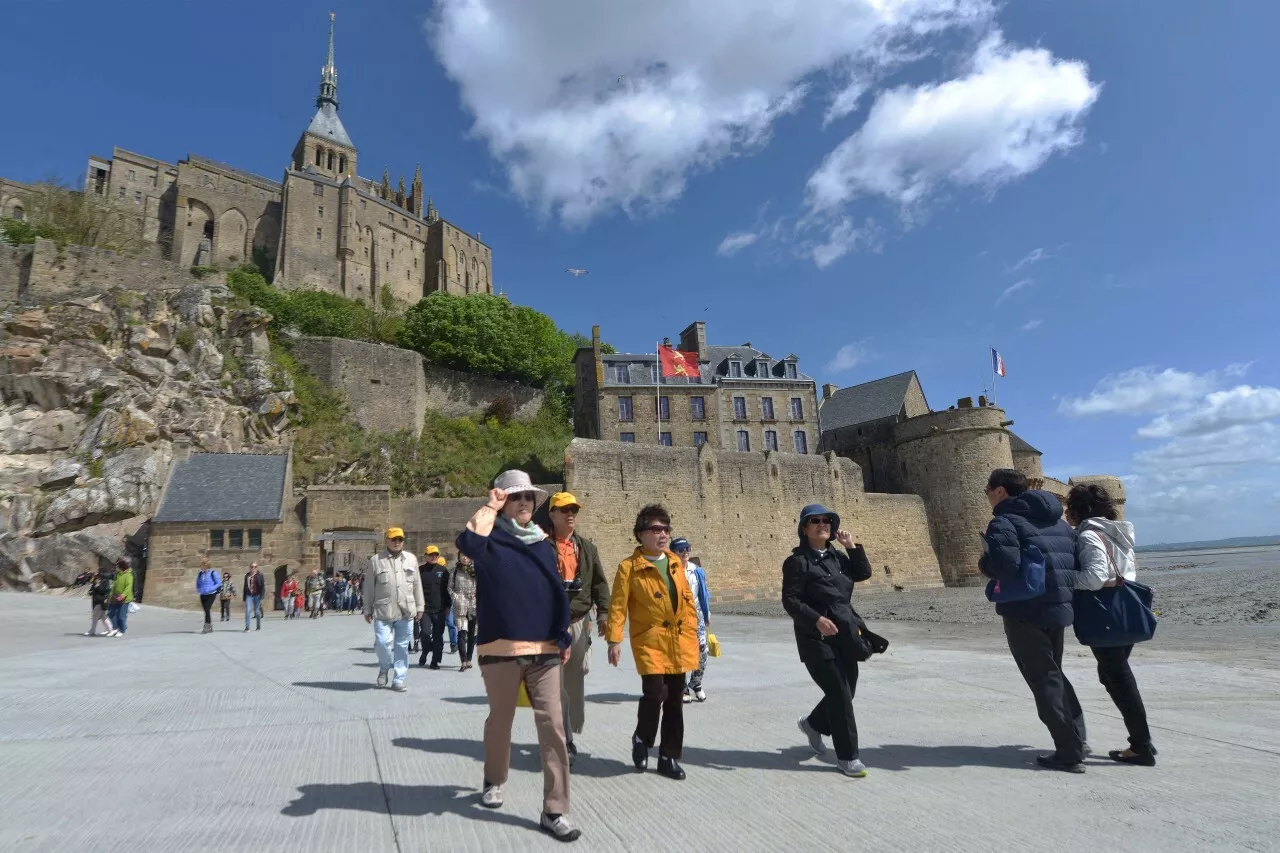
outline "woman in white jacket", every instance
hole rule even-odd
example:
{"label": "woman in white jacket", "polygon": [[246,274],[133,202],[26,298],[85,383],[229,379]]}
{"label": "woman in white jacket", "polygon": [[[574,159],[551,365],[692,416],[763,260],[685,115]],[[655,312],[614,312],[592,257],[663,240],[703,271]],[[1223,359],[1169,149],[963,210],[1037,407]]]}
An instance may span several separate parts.
{"label": "woman in white jacket", "polygon": [[[1106,490],[1099,485],[1077,485],[1070,490],[1066,502],[1066,519],[1077,528],[1076,554],[1078,571],[1075,588],[1081,590],[1097,590],[1115,585],[1120,577],[1129,582],[1136,580],[1135,538],[1131,522],[1118,520],[1114,504]],[[1133,648],[1131,644],[1118,647],[1091,647],[1097,662],[1099,678],[1121,713],[1128,730],[1130,745],[1128,749],[1109,751],[1109,757],[1116,762],[1154,767],[1156,750],[1152,743],[1143,701],[1129,664],[1129,657]]]}

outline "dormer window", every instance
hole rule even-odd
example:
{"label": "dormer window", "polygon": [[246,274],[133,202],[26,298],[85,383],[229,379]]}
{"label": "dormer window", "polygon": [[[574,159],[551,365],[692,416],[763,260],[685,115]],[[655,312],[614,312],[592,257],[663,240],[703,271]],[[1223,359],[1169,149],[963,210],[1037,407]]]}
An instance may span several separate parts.
{"label": "dormer window", "polygon": [[615,381],[620,384],[630,384],[630,377],[629,366],[625,364],[619,364],[614,366],[615,374]]}
{"label": "dormer window", "polygon": [[796,362],[787,362],[785,366],[785,376],[789,379],[796,379],[798,374]]}
{"label": "dormer window", "polygon": [[729,374],[730,378],[741,378],[743,374],[742,367],[742,361],[729,361]]}
{"label": "dormer window", "polygon": [[768,360],[758,360],[756,364],[756,376],[762,378],[768,377],[769,373]]}

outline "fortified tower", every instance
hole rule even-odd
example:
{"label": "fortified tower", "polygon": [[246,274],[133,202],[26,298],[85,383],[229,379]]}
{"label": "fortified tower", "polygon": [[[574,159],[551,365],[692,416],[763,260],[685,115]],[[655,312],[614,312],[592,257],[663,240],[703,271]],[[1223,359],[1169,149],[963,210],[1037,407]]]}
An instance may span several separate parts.
{"label": "fortified tower", "polygon": [[1126,496],[1123,484],[1119,478],[1108,475],[1085,475],[1087,476],[1072,477],[1069,482],[1069,486],[1084,485],[1099,485],[1106,489],[1113,501],[1120,519],[1124,519],[1125,515],[1124,511],[1126,500]]}
{"label": "fortified tower", "polygon": [[963,398],[954,409],[912,417],[893,426],[894,447],[904,491],[919,495],[925,500],[931,532],[944,582],[949,586],[976,585],[985,582],[976,565],[983,550],[979,534],[985,530],[992,513],[984,489],[991,470],[1014,467],[1009,434],[1005,428],[1005,411],[994,407],[973,407],[971,398]]}

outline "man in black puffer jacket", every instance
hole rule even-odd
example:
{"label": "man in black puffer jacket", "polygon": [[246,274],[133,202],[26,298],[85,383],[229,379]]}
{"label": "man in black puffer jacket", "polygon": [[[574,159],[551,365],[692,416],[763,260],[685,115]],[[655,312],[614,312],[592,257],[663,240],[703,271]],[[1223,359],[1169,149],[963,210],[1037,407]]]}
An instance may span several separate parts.
{"label": "man in black puffer jacket", "polygon": [[997,603],[997,614],[1002,617],[1010,651],[1034,697],[1040,719],[1050,731],[1056,746],[1055,754],[1036,759],[1041,766],[1076,773],[1084,772],[1085,726],[1082,709],[1062,667],[1064,629],[1073,622],[1072,593],[1075,575],[1075,533],[1064,520],[1061,500],[1047,491],[1027,490],[1027,477],[1013,469],[997,469],[991,473],[986,490],[994,515],[984,536],[986,550],[978,565],[983,574],[997,581],[1015,578],[1021,570],[1022,553],[1030,544],[1039,548],[1045,560],[1045,593],[1031,600]]}

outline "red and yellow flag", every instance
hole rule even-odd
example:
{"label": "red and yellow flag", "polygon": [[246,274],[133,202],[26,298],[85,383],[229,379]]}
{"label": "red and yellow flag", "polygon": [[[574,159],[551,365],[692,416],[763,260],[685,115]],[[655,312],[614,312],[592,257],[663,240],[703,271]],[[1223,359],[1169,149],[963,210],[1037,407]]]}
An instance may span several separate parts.
{"label": "red and yellow flag", "polygon": [[700,374],[697,353],[680,351],[668,346],[662,346],[659,350],[663,378],[679,377],[692,378],[699,378]]}

